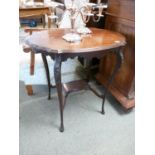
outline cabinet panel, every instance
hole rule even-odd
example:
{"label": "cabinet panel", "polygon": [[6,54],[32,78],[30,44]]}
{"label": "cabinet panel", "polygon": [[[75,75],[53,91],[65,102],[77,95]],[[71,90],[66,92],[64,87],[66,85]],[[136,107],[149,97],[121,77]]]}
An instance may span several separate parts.
{"label": "cabinet panel", "polygon": [[[110,89],[110,90],[112,94],[125,108],[129,108],[133,107],[135,103],[134,103],[135,77],[135,32],[134,11],[134,0],[109,0],[108,3],[109,7],[108,7],[106,20],[105,24],[105,28],[119,32],[125,35],[126,37],[127,44],[123,51],[124,57],[124,62],[116,76],[114,80]],[[104,85],[106,85],[107,80],[108,80],[116,62],[115,55],[111,55],[103,58],[100,63],[99,72],[96,77],[98,81]],[[130,8],[130,10],[128,9],[124,9],[126,8]]]}

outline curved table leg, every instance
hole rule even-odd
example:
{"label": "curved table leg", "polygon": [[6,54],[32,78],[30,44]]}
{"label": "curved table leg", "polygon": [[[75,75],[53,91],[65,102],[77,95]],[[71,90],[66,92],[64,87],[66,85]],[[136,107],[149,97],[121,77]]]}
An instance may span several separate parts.
{"label": "curved table leg", "polygon": [[63,132],[64,131],[63,118],[63,94],[62,90],[61,75],[61,55],[56,55],[55,59],[54,70],[54,76],[57,90],[59,102],[60,114],[60,118],[61,122],[60,127],[60,132]]}
{"label": "curved table leg", "polygon": [[86,69],[86,81],[89,82],[91,77],[91,67],[90,69],[91,64],[91,60],[90,59],[86,59],[85,61]]}
{"label": "curved table leg", "polygon": [[116,52],[117,61],[114,69],[110,77],[106,86],[106,88],[104,94],[102,98],[103,99],[102,102],[102,109],[101,113],[104,114],[105,114],[104,106],[105,100],[106,94],[107,96],[108,89],[114,78],[116,74],[120,68],[123,60],[123,55],[121,50],[119,49],[120,50]]}
{"label": "curved table leg", "polygon": [[51,98],[51,89],[50,76],[49,69],[46,57],[46,55],[42,54],[41,53],[42,57],[42,58],[44,65],[46,73],[46,75],[48,86],[48,100],[52,99]]}

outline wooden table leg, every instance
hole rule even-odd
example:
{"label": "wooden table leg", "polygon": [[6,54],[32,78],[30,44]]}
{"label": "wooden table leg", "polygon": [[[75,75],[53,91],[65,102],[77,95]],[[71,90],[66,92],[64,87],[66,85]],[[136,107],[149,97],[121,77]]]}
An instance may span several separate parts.
{"label": "wooden table leg", "polygon": [[91,61],[92,60],[88,59],[83,60],[85,61],[86,74],[86,78],[87,82],[89,82],[91,77]]}
{"label": "wooden table leg", "polygon": [[32,85],[26,85],[26,89],[27,93],[29,96],[33,95],[33,90]]}
{"label": "wooden table leg", "polygon": [[60,132],[63,132],[64,131],[63,118],[63,95],[62,90],[61,75],[61,55],[56,55],[55,59],[54,70],[54,76],[57,90],[59,102],[60,114],[60,122],[61,120],[60,128]]}
{"label": "wooden table leg", "polygon": [[30,75],[34,75],[34,71],[35,63],[35,56],[34,52],[31,51],[30,56]]}
{"label": "wooden table leg", "polygon": [[104,108],[105,98],[107,94],[109,87],[113,80],[116,74],[120,68],[124,58],[123,57],[122,51],[119,49],[116,53],[117,60],[116,63],[115,67],[107,83],[106,88],[104,94],[102,98],[103,99],[102,102],[102,109],[101,113],[104,114],[105,112]]}
{"label": "wooden table leg", "polygon": [[47,56],[42,53],[41,56],[42,54],[42,58],[44,65],[46,73],[46,75],[48,86],[48,98],[50,101],[51,97],[51,88],[50,75],[48,64],[46,57]]}
{"label": "wooden table leg", "polygon": [[51,18],[48,18],[48,28],[51,28],[51,22],[52,22]]}
{"label": "wooden table leg", "polygon": [[45,16],[45,15],[42,16],[43,27],[44,29],[46,25]]}

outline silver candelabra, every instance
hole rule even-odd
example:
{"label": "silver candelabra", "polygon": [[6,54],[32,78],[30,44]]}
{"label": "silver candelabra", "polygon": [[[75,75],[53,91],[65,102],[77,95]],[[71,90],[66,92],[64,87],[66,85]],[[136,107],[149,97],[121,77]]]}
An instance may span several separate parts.
{"label": "silver candelabra", "polygon": [[[103,3],[101,3],[101,0],[98,0],[97,3],[93,3],[87,2],[89,3],[84,3],[82,7],[79,8],[74,5],[75,1],[76,0],[71,0],[71,4],[69,4],[67,5],[65,10],[63,14],[64,15],[67,10],[69,12],[69,16],[71,23],[71,32],[68,37],[73,38],[71,37],[76,38],[76,37],[80,39],[79,40],[81,39],[79,35],[77,33],[76,35],[74,30],[75,26],[75,22],[78,16],[80,15],[84,24],[86,25],[89,21],[92,18],[94,22],[99,22],[102,17],[104,17],[103,11],[107,8],[107,4]],[[59,25],[61,22],[61,20],[59,21],[58,22],[58,17],[53,14],[53,16],[57,21],[56,23]],[[61,19],[63,19],[63,15],[62,17]]]}

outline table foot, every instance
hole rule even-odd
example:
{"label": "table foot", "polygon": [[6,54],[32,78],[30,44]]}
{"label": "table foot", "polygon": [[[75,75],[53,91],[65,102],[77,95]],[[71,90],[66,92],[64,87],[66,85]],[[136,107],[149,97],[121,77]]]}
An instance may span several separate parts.
{"label": "table foot", "polygon": [[51,100],[51,95],[49,95],[48,98],[48,100]]}
{"label": "table foot", "polygon": [[105,111],[101,111],[101,114],[104,115],[105,113]]}
{"label": "table foot", "polygon": [[104,107],[105,99],[105,95],[103,96],[102,105],[102,109],[101,114],[103,114],[104,116],[105,112]]}
{"label": "table foot", "polygon": [[60,132],[64,132],[64,126],[62,124],[59,129]]}
{"label": "table foot", "polygon": [[104,104],[105,102],[105,95],[102,102],[102,109],[101,114],[105,114]]}
{"label": "table foot", "polygon": [[30,96],[33,95],[33,90],[32,85],[26,85],[27,94]]}

